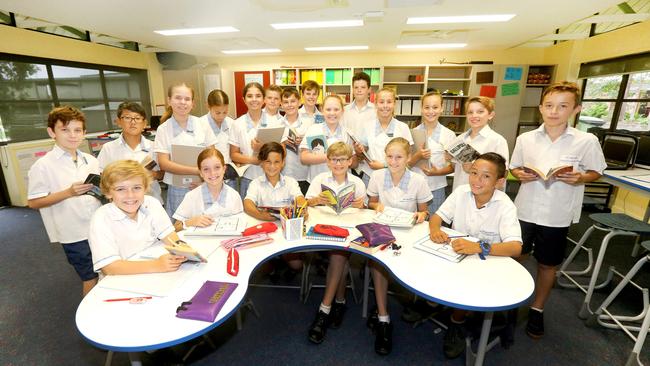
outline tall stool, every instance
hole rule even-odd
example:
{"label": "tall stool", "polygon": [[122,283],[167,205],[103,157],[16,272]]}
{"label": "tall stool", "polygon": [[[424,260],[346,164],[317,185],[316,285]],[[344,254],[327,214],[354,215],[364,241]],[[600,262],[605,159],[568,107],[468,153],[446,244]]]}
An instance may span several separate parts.
{"label": "tall stool", "polygon": [[[613,266],[609,268],[607,278],[599,284],[597,284],[598,275],[610,240],[616,236],[629,236],[638,237],[642,234],[650,233],[650,224],[641,221],[624,214],[600,213],[596,213],[588,216],[595,222],[583,235],[557,273],[558,285],[569,288],[577,288],[585,293],[585,298],[578,316],[582,319],[586,319],[592,312],[589,306],[594,290],[607,286],[611,281],[614,274],[623,277],[623,275],[615,270]],[[592,261],[591,253],[589,253],[589,262],[587,267],[581,271],[567,271],[568,267],[574,259],[581,249],[588,250],[583,247],[588,238],[595,230],[607,232],[601,243],[600,249],[595,264]],[[590,275],[590,281],[586,288],[584,284],[579,283],[572,277],[577,276],[587,276]],[[567,283],[560,281],[564,277],[572,283]],[[635,241],[635,248],[638,246]]]}
{"label": "tall stool", "polygon": [[[648,288],[642,288],[631,280],[643,266],[650,261],[650,241],[645,241],[641,243],[641,247],[647,251],[646,255],[639,259],[629,272],[625,275],[620,283],[587,320],[587,325],[593,325],[598,324],[611,329],[622,329],[635,343],[625,365],[629,366],[641,364],[639,356],[650,327],[650,306],[648,292]],[[643,299],[643,309],[641,313],[635,316],[624,316],[612,314],[607,308],[619,294],[628,283],[641,290]],[[641,327],[622,323],[639,322],[642,320]],[[633,330],[639,333],[636,337],[632,334]]]}

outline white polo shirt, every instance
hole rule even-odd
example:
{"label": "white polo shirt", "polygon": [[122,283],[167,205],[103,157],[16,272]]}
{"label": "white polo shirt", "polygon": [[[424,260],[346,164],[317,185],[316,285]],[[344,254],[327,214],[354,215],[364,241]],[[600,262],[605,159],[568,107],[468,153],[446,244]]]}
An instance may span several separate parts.
{"label": "white polo shirt", "polygon": [[[103,145],[97,157],[101,172],[110,163],[120,160],[132,160],[140,162],[147,156],[150,156],[157,164],[157,158],[153,148],[153,142],[142,136],[139,144],[134,150],[126,143],[122,134],[120,137]],[[163,203],[161,195],[161,188],[157,180],[153,179],[151,183],[150,191],[147,193]],[[160,167],[158,165],[152,170],[159,171]]]}
{"label": "white polo shirt", "polygon": [[333,176],[332,172],[328,171],[317,175],[311,183],[306,195],[306,199],[317,197],[322,191],[321,183],[330,188],[338,194],[339,191],[350,183],[353,183],[355,187],[355,200],[366,196],[366,187],[362,180],[348,172],[346,179],[342,184],[338,183]]}
{"label": "white polo shirt", "polygon": [[[251,145],[251,141],[257,137],[258,130],[262,128],[280,127],[284,127],[284,125],[281,121],[274,117],[270,117],[264,112],[262,112],[260,120],[256,126],[248,113],[241,116],[232,124],[229,134],[229,144],[238,147],[243,155],[248,156],[252,156],[255,154]],[[263,175],[264,174],[262,169],[259,165],[251,164],[244,174],[244,177],[251,180]],[[286,131],[281,139],[284,140],[286,137]]]}
{"label": "white polo shirt", "polygon": [[[394,118],[393,117],[384,131],[380,123],[376,118],[373,124],[369,124],[360,132],[359,137],[360,141],[363,145],[368,147],[367,153],[371,159],[384,163],[386,161],[385,154],[385,147],[394,137],[401,137],[406,139],[413,146],[413,140],[408,125]],[[371,177],[373,170],[367,162],[363,161],[360,163],[362,171]]]}
{"label": "white polo shirt", "polygon": [[362,108],[358,108],[354,101],[344,107],[343,125],[352,132],[355,137],[360,136],[364,129],[370,126],[372,122],[376,120],[377,116],[376,112],[375,105],[369,101]]}
{"label": "white polo shirt", "polygon": [[[298,112],[301,119],[308,121],[312,124],[316,123],[316,117],[317,115],[322,116],[321,110],[320,112],[316,106],[315,109],[315,113],[313,114],[309,114],[306,110],[305,106],[304,105],[299,108]],[[324,123],[322,119],[317,123]]]}
{"label": "white polo shirt", "polygon": [[174,228],[162,205],[154,197],[146,196],[138,211],[136,220],[129,218],[125,212],[120,209],[113,203],[109,203],[99,208],[92,217],[90,224],[89,241],[92,254],[94,271],[98,272],[105,266],[118,260],[125,260],[140,252],[174,232]]}
{"label": "white polo shirt", "polygon": [[[84,182],[89,174],[100,174],[99,161],[93,156],[77,150],[77,164],[72,160],[72,156],[55,144],[53,148],[33,164],[28,173],[28,186],[27,199],[33,199],[40,198],[69,188],[74,182]],[[88,229],[91,216],[101,205],[100,201],[89,195],[72,196],[51,206],[39,209],[49,238],[50,242],[72,243],[88,239]]]}
{"label": "white polo shirt", "polygon": [[196,216],[205,214],[213,217],[228,216],[243,212],[243,205],[239,193],[224,183],[222,189],[216,201],[213,200],[209,192],[207,184],[203,183],[198,187],[188,192],[172,217],[177,220],[184,221]]}
{"label": "white polo shirt", "polygon": [[[288,149],[286,151],[287,155],[286,156],[285,165],[282,172],[287,176],[292,177],[299,181],[307,181],[309,170],[308,166],[301,163],[299,154],[300,148],[298,146],[298,154]],[[282,122],[289,128],[293,128],[299,136],[303,136],[304,137],[309,127],[314,124],[312,119],[308,118],[304,118],[300,115],[293,123],[289,123],[284,116]],[[288,135],[288,128],[287,130],[287,137]]]}
{"label": "white polo shirt", "polygon": [[283,117],[279,112],[279,108],[275,115],[271,115],[271,114],[267,112],[266,108],[263,108],[262,111],[265,116],[266,120],[267,121],[269,125],[276,125],[280,122]]}
{"label": "white polo shirt", "polygon": [[297,181],[293,178],[288,176],[280,175],[280,179],[275,186],[272,186],[265,175],[264,175],[251,181],[245,199],[248,199],[254,202],[256,206],[273,207],[283,207],[291,205],[295,198],[303,195],[300,189]]}
{"label": "white polo shirt", "polygon": [[[449,164],[445,158],[445,146],[446,146],[456,139],[456,134],[451,130],[439,123],[437,123],[430,136],[427,137],[427,148],[431,151],[431,156],[429,160],[430,165],[437,168],[443,168]],[[422,170],[417,165],[412,168],[412,171],[421,175],[424,177],[428,184],[430,191],[434,191],[447,186],[447,179],[445,175],[439,176],[426,176]],[[421,124],[413,129],[422,130],[426,130],[425,124]]]}
{"label": "white polo shirt", "polygon": [[[171,155],[172,144],[181,145],[210,147],[215,144],[217,140],[212,130],[208,124],[207,120],[199,118],[195,116],[189,116],[186,129],[181,128],[177,121],[172,116],[157,128],[154,144],[154,151],[157,153],[165,153],[170,155],[170,159],[174,158]],[[172,185],[173,174],[166,171],[164,177],[163,182],[169,185]]]}
{"label": "white polo shirt", "polygon": [[517,209],[508,196],[500,190],[495,190],[490,200],[482,208],[477,208],[475,200],[469,185],[462,185],[452,192],[435,214],[447,223],[452,223],[452,229],[480,239],[486,240],[493,244],[498,243],[512,241],[522,242],[520,225],[517,216]]}
{"label": "white polo shirt", "polygon": [[[314,153],[321,153],[312,150],[310,146],[308,146],[308,141],[310,137],[314,137],[321,136],[325,138],[328,147],[337,142],[341,141],[351,146],[352,142],[349,136],[344,130],[343,126],[339,123],[335,131],[332,133],[326,122],[320,124],[314,124],[308,127],[307,131],[300,145],[300,151],[305,150],[309,150]],[[315,164],[309,165],[309,171],[307,180],[311,183],[314,178],[321,173],[329,172],[329,168],[327,167],[327,163],[323,163],[319,164]],[[322,151],[322,154],[326,155],[326,151]]]}
{"label": "white polo shirt", "polygon": [[[506,168],[508,165],[509,155],[508,144],[504,137],[491,129],[489,125],[483,127],[475,138],[470,138],[471,129],[458,136],[457,139],[461,139],[466,143],[470,145],[481,154],[489,152],[495,152],[503,156],[506,161]],[[455,166],[453,186],[454,191],[459,186],[470,183],[468,179],[469,175],[463,170],[462,164],[456,162]]]}
{"label": "white polo shirt", "polygon": [[389,169],[385,168],[373,172],[370,178],[367,190],[368,197],[379,197],[379,202],[388,207],[398,208],[406,211],[417,212],[417,205],[423,203],[427,203],[433,198],[425,179],[420,175],[407,170],[404,173],[397,186],[394,186]]}
{"label": "white polo shirt", "polygon": [[218,127],[217,124],[209,113],[200,118],[208,120],[208,124],[211,128],[216,138],[215,148],[221,152],[224,157],[225,163],[227,164],[231,162],[230,155],[229,136],[229,132],[234,120],[227,115],[222,122],[221,127]]}
{"label": "white polo shirt", "polygon": [[[575,171],[584,172],[591,170],[602,174],[607,167],[601,147],[596,136],[590,133],[583,132],[568,126],[564,133],[554,141],[550,139],[542,125],[538,129],[521,134],[517,138],[510,165],[511,170],[528,164],[545,172],[552,168],[568,164],[573,166]],[[520,220],[544,226],[557,227],[567,227],[579,221],[584,193],[584,185],[571,185],[557,180],[547,186],[540,180],[535,181],[521,184],[515,200]]]}

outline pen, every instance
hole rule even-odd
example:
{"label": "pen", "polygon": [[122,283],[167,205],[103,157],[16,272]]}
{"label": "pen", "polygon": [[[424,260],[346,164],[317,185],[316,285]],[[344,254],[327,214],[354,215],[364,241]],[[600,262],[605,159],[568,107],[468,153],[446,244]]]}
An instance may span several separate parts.
{"label": "pen", "polygon": [[451,239],[452,238],[454,238],[469,237],[469,235],[457,235],[453,236],[449,236],[447,237]]}
{"label": "pen", "polygon": [[107,299],[103,301],[107,302],[111,302],[130,301],[136,299],[141,300],[139,299],[146,300],[144,299],[148,300],[153,298],[150,296],[146,296],[144,297],[137,297],[123,298]]}

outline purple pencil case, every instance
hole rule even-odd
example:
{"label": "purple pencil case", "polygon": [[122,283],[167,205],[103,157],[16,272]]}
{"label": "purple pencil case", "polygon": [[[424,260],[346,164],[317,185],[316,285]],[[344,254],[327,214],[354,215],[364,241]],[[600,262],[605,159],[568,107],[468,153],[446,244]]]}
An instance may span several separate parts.
{"label": "purple pencil case", "polygon": [[237,287],[237,283],[220,282],[212,281],[206,281],[190,301],[183,302],[176,310],[176,317],[187,319],[198,320],[209,322],[213,322],[221,309],[229,297]]}
{"label": "purple pencil case", "polygon": [[360,231],[363,236],[368,242],[371,247],[379,246],[389,244],[395,242],[395,238],[389,226],[383,224],[375,223],[366,223],[357,225],[356,228]]}

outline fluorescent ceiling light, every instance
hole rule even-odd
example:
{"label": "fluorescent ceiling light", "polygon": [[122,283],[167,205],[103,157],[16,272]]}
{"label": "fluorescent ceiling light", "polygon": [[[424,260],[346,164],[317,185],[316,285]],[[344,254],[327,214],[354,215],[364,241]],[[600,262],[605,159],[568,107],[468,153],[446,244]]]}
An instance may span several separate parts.
{"label": "fluorescent ceiling light", "polygon": [[304,49],[307,51],[331,51],[350,50],[366,50],[370,47],[366,46],[326,46],[324,47],[305,47]]}
{"label": "fluorescent ceiling light", "polygon": [[245,54],[266,53],[276,53],[281,52],[281,50],[276,48],[272,48],[268,49],[253,49],[231,50],[222,50],[221,52],[225,54]]}
{"label": "fluorescent ceiling light", "polygon": [[309,22],[287,23],[280,23],[270,24],[273,28],[277,30],[290,29],[299,29],[322,28],[328,28],[349,27],[362,26],[364,25],[363,20],[341,20],[337,21],[319,21]]}
{"label": "fluorescent ceiling light", "polygon": [[239,29],[229,26],[222,27],[195,28],[174,29],[170,30],[159,30],[153,31],[156,33],[167,36],[188,35],[204,34],[221,33],[239,32]]}
{"label": "fluorescent ceiling light", "polygon": [[435,49],[456,48],[461,48],[466,47],[467,43],[439,43],[437,44],[411,44],[397,45],[397,49]]}
{"label": "fluorescent ceiling light", "polygon": [[478,15],[456,16],[430,17],[409,17],[407,20],[407,24],[429,24],[452,23],[466,23],[489,22],[505,22],[511,20],[516,14],[495,14],[493,15]]}

